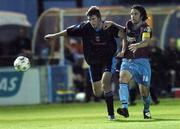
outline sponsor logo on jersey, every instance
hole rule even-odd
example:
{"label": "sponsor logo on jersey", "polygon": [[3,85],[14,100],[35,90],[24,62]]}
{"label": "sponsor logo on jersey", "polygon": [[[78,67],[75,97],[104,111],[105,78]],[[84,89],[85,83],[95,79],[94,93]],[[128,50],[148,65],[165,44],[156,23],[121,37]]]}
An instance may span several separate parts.
{"label": "sponsor logo on jersey", "polygon": [[134,37],[127,36],[127,41],[130,42],[136,42],[136,38]]}
{"label": "sponsor logo on jersey", "polygon": [[96,42],[100,42],[100,36],[95,36],[95,40]]}
{"label": "sponsor logo on jersey", "polygon": [[127,33],[130,33],[132,31],[129,29],[128,28]]}

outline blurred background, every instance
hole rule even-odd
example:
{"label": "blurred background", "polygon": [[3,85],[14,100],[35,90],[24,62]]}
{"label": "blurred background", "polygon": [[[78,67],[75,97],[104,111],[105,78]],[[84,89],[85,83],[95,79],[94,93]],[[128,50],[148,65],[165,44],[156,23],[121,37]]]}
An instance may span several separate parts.
{"label": "blurred background", "polygon": [[[130,19],[129,14],[132,4],[142,4],[147,10],[149,19],[147,21],[152,28],[153,32],[151,51],[152,81],[151,82],[152,86],[151,91],[153,102],[155,104],[159,104],[158,98],[176,98],[180,97],[180,0],[169,0],[143,1],[137,0],[133,1],[127,0],[12,0],[0,0],[0,82],[0,105],[34,104],[63,102],[64,103],[81,101],[82,102],[87,102],[94,101],[99,102],[103,98],[97,98],[93,96],[88,71],[88,66],[84,60],[81,39],[73,37],[63,38],[56,39],[49,43],[43,39],[46,34],[58,32],[74,24],[76,24],[86,19],[85,13],[90,6],[94,5],[99,6],[104,20],[111,20],[124,26],[127,20]],[[31,62],[32,68],[26,72],[16,72],[13,67],[13,62],[18,55],[27,56]],[[130,86],[130,104],[135,104],[135,98],[139,99],[138,91],[134,82]],[[115,96],[114,95],[115,100],[118,96],[117,87],[117,78],[115,75],[112,79],[112,85]],[[122,44],[118,41],[117,39],[117,44]]]}

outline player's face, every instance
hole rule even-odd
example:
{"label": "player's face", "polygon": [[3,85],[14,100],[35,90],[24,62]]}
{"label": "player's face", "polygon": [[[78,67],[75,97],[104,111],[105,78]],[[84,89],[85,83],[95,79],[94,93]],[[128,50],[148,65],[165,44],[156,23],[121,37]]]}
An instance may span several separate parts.
{"label": "player's face", "polygon": [[93,28],[96,28],[100,25],[101,19],[96,16],[97,15],[93,15],[90,17],[88,17],[88,21],[89,20],[91,25],[92,25]]}
{"label": "player's face", "polygon": [[135,9],[131,9],[130,16],[131,14],[131,20],[133,24],[136,24],[140,22],[141,20],[140,12],[139,11]]}

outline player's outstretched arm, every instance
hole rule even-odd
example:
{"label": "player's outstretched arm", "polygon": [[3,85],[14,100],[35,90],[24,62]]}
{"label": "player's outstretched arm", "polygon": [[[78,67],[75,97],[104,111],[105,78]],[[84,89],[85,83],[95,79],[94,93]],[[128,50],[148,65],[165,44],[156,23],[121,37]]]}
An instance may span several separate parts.
{"label": "player's outstretched arm", "polygon": [[53,39],[51,38],[56,38],[60,36],[67,36],[67,30],[63,30],[63,31],[57,33],[49,34],[45,35],[44,38],[46,40]]}
{"label": "player's outstretched arm", "polygon": [[112,21],[105,21],[103,27],[103,29],[107,29],[113,25],[117,27],[121,32],[124,32],[125,28],[125,27],[118,24]]}
{"label": "player's outstretched arm", "polygon": [[123,38],[122,41],[122,47],[118,49],[120,50],[122,51],[119,51],[116,57],[121,58],[123,58],[127,47],[127,43],[126,39]]}
{"label": "player's outstretched arm", "polygon": [[114,22],[112,22],[112,25],[116,26],[122,34],[123,33],[125,32],[125,27]]}

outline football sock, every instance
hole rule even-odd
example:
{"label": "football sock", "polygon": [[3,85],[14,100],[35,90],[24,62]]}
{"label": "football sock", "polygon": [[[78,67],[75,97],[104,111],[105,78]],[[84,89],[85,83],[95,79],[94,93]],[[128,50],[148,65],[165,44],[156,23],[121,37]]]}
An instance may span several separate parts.
{"label": "football sock", "polygon": [[114,115],[114,111],[113,98],[113,93],[114,92],[110,91],[106,93],[104,93],[104,95],[107,106],[108,115]]}
{"label": "football sock", "polygon": [[119,98],[122,104],[122,108],[126,108],[127,109],[128,108],[128,104],[129,94],[128,84],[124,83],[120,83],[119,86]]}
{"label": "football sock", "polygon": [[150,95],[146,97],[144,96],[143,95],[144,108],[144,112],[148,112],[149,110],[151,98]]}

